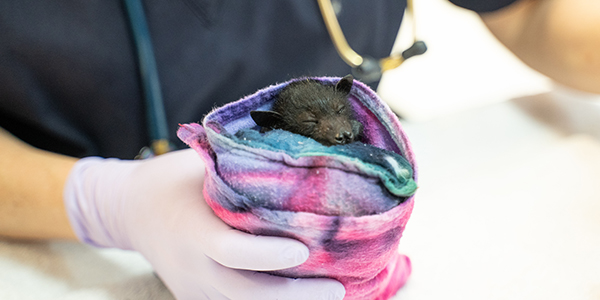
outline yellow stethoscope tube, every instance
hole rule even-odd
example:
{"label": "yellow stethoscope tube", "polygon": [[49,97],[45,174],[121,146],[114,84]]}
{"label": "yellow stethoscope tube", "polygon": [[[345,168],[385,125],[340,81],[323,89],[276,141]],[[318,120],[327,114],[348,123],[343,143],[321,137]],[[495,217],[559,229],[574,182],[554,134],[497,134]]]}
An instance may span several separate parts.
{"label": "yellow stethoscope tube", "polygon": [[425,43],[417,40],[416,35],[412,0],[407,0],[407,10],[412,15],[413,25],[413,34],[414,40],[412,46],[400,54],[393,54],[388,57],[377,60],[372,58],[362,56],[355,52],[349,45],[338,22],[331,0],[318,0],[319,7],[323,18],[331,39],[339,55],[346,63],[352,67],[355,77],[367,82],[379,80],[383,72],[393,69],[401,65],[407,59],[413,56],[423,54],[427,49]]}

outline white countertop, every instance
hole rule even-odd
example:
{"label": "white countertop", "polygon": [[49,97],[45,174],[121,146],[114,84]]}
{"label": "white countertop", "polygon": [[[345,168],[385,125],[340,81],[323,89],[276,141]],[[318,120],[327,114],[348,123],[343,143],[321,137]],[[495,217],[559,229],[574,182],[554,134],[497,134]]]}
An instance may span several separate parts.
{"label": "white countertop", "polygon": [[[584,131],[582,127],[569,127],[567,114],[552,103],[557,99],[548,94],[496,104],[464,112],[426,123],[405,125],[414,145],[420,168],[419,188],[413,213],[401,242],[400,251],[409,255],[413,261],[414,272],[408,283],[394,299],[543,299],[600,300],[600,142],[596,133]],[[595,106],[595,120],[586,120],[600,128],[600,110],[595,103],[571,103],[572,105]]]}

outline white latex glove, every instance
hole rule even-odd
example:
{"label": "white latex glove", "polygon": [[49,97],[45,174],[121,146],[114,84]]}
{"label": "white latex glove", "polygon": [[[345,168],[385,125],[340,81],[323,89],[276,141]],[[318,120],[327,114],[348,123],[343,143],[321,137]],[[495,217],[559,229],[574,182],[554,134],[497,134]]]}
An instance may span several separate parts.
{"label": "white latex glove", "polygon": [[288,268],[301,264],[308,258],[308,248],[299,241],[277,237],[255,236],[231,228],[215,216],[203,197],[204,163],[192,149],[174,152],[144,161],[127,161],[114,159],[86,158],[79,161],[72,170],[65,188],[65,202],[72,226],[81,241],[100,247],[114,247],[138,251],[146,257],[157,273],[177,299],[283,300],[290,299],[343,299],[345,291],[341,283],[331,279],[291,279],[259,273],[251,270],[272,270]]}

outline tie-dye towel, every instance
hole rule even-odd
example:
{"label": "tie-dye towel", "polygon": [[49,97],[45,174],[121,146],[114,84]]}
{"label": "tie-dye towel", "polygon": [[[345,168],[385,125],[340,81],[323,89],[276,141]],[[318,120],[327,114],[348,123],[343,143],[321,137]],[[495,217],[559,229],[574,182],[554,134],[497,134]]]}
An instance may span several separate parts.
{"label": "tie-dye towel", "polygon": [[[355,80],[349,99],[364,129],[361,141],[345,145],[326,147],[311,139],[280,130],[260,133],[250,115],[251,110],[269,110],[278,92],[290,82],[268,87],[238,101],[215,110],[206,116],[202,124],[185,124],[178,130],[178,136],[201,155],[207,166],[204,194],[207,202],[218,216],[232,227],[255,234],[290,237],[302,241],[310,248],[310,258],[300,266],[271,273],[291,277],[328,277],[337,279],[345,285],[347,300],[370,299],[390,299],[404,283],[412,271],[409,258],[398,253],[399,240],[411,213],[416,185],[416,166],[411,148],[397,118],[369,87]],[[326,84],[334,85],[340,78],[314,78]]]}

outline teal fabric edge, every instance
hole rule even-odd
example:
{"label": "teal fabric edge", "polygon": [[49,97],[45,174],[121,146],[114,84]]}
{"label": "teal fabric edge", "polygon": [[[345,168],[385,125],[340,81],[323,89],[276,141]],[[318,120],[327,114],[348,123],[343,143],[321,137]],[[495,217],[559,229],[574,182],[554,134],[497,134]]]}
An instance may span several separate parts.
{"label": "teal fabric edge", "polygon": [[[417,184],[413,177],[414,174],[409,162],[404,157],[399,154],[372,146],[370,146],[384,152],[395,159],[400,158],[404,161],[399,164],[405,166],[409,172],[409,176],[404,180],[400,180],[397,175],[377,164],[367,163],[356,157],[323,151],[306,151],[299,154],[294,154],[287,151],[267,145],[264,147],[257,147],[244,142],[233,135],[225,132],[220,134],[206,126],[207,138],[219,140],[216,144],[211,140],[212,145],[220,144],[227,147],[229,152],[238,149],[269,160],[290,165],[289,160],[281,159],[277,159],[275,153],[281,155],[285,155],[297,163],[292,167],[314,167],[314,165],[303,165],[297,160],[303,157],[330,157],[341,164],[331,165],[331,164],[323,166],[361,174],[371,177],[378,178],[386,189],[392,194],[399,197],[410,197],[417,191]],[[318,144],[317,148],[330,148],[322,145],[312,139],[288,132],[290,135],[294,135],[295,141],[303,141],[309,144]]]}

